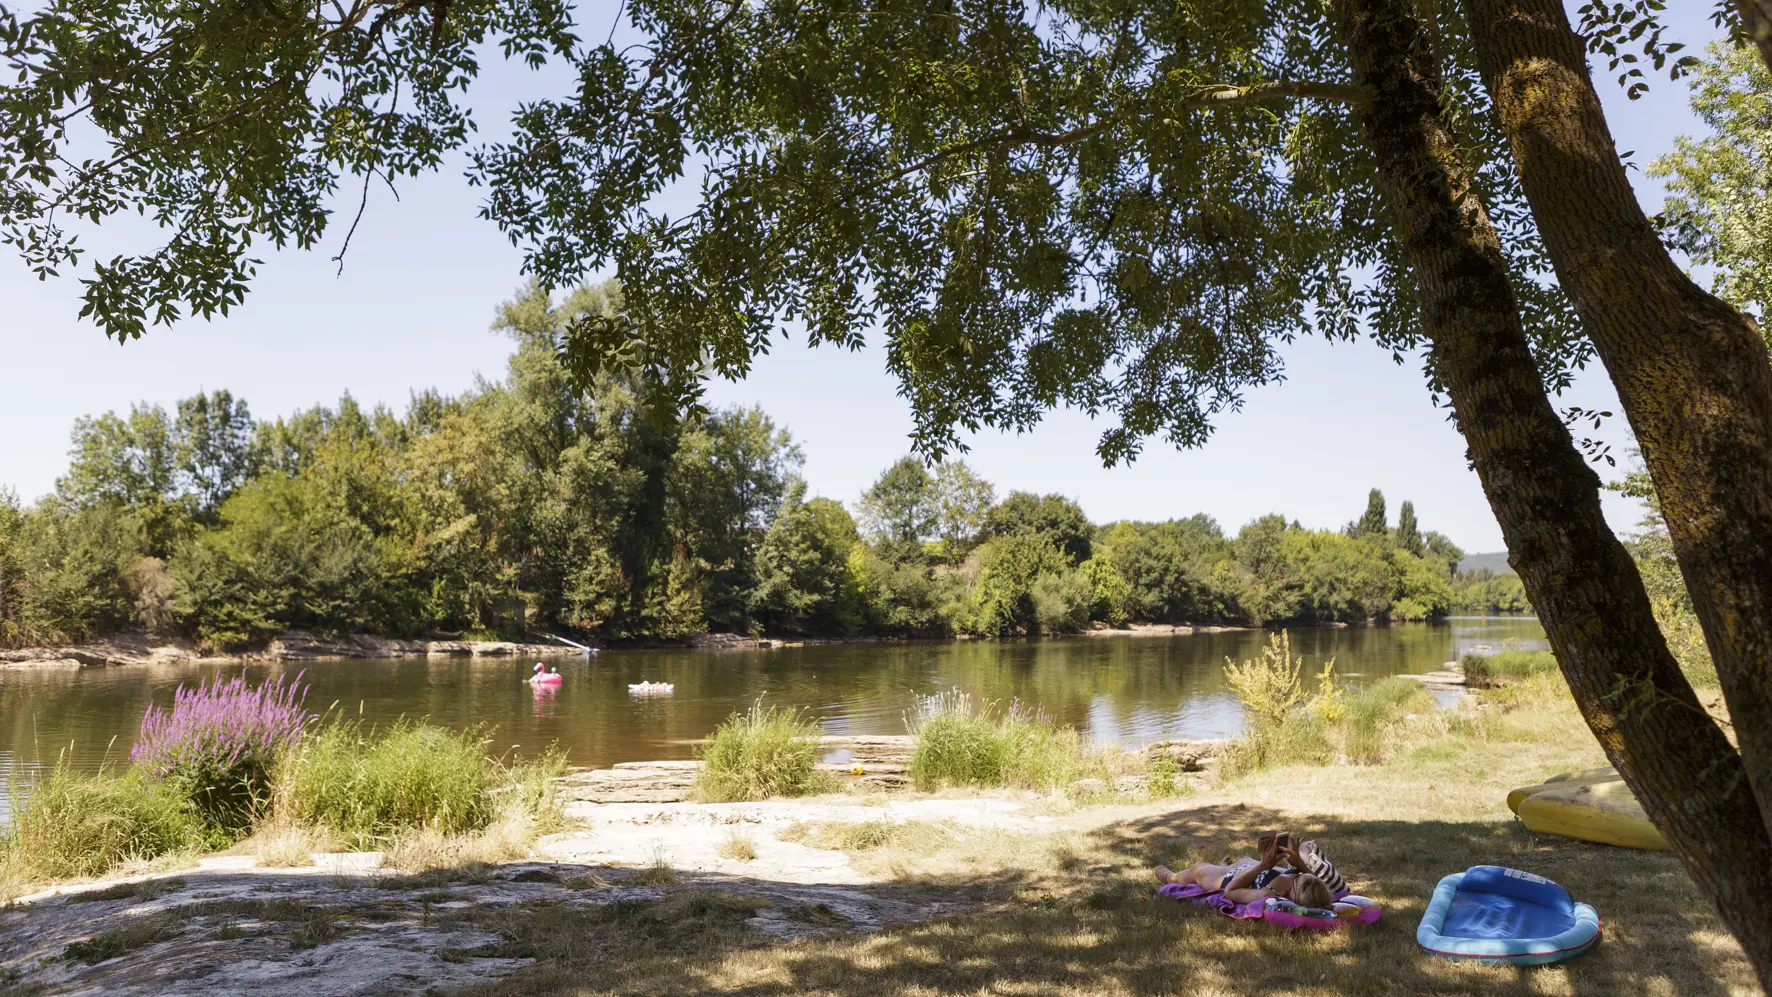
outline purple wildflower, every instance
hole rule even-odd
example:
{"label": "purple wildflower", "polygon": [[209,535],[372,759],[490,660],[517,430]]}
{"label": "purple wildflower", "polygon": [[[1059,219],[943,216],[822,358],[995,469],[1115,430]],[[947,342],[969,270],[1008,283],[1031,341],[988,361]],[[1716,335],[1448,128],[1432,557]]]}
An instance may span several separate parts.
{"label": "purple wildflower", "polygon": [[298,676],[286,685],[282,675],[251,689],[242,675],[224,683],[218,674],[213,684],[206,680],[194,688],[178,687],[170,712],[151,705],[144,716],[130,759],[159,777],[183,774],[236,772],[248,778],[262,777],[282,749],[297,739],[311,716],[300,704],[307,691]]}

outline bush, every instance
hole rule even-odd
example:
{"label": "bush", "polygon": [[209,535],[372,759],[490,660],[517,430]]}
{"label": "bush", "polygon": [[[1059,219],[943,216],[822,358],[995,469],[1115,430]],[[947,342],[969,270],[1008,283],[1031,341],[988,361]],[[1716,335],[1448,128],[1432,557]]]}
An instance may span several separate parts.
{"label": "bush", "polygon": [[820,755],[821,728],[816,722],[804,720],[798,711],[772,707],[766,711],[754,703],[747,714],[734,713],[714,731],[699,753],[703,764],[695,785],[695,798],[707,802],[733,802],[783,796],[803,796],[832,789],[832,779],[815,769]]}
{"label": "bush", "polygon": [[361,844],[387,841],[404,832],[425,829],[448,835],[484,829],[498,812],[494,792],[509,788],[510,777],[486,751],[490,740],[477,730],[458,732],[404,720],[385,732],[364,731],[359,725],[338,721],[313,731],[286,758],[279,774],[276,818],[288,825],[314,824],[337,832]]}
{"label": "bush", "polygon": [[1556,672],[1558,667],[1554,654],[1547,651],[1506,651],[1490,655],[1466,653],[1460,661],[1468,683],[1478,685],[1493,685]]}
{"label": "bush", "polygon": [[151,706],[142,719],[138,741],[131,754],[132,762],[153,776],[169,781],[192,802],[209,827],[212,838],[225,842],[242,834],[268,803],[270,780],[280,755],[299,738],[310,716],[299,703],[305,694],[298,677],[286,684],[282,675],[252,689],[242,675],[230,681],[203,682],[193,689],[179,686],[170,712]]}
{"label": "bush", "polygon": [[1106,762],[1091,749],[1076,728],[1060,726],[1042,711],[1012,703],[1004,714],[994,718],[985,710],[975,707],[969,695],[954,692],[928,698],[906,722],[917,739],[909,772],[918,789],[926,790],[945,785],[993,786],[1040,789],[1064,785],[1084,776],[1105,774]]}
{"label": "bush", "polygon": [[14,876],[25,879],[49,879],[98,876],[127,861],[153,858],[201,845],[204,835],[203,823],[190,802],[173,786],[150,779],[138,768],[119,775],[108,772],[85,776],[60,767],[24,799],[14,798],[15,821],[4,839],[0,839],[0,854]]}

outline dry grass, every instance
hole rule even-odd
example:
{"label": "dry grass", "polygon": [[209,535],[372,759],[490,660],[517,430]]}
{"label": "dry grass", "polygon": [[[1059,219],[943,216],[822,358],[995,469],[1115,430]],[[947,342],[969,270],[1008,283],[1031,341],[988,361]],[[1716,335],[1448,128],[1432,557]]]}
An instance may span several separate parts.
{"label": "dry grass", "polygon": [[314,865],[314,853],[333,852],[341,847],[335,836],[322,828],[295,826],[279,826],[261,830],[244,843],[257,858],[259,866],[269,868],[298,868]]}
{"label": "dry grass", "polygon": [[[850,849],[858,867],[895,881],[893,888],[924,888],[972,895],[984,904],[961,915],[864,935],[842,934],[785,945],[769,942],[744,928],[744,911],[687,899],[671,910],[647,908],[645,922],[630,926],[567,911],[505,911],[497,930],[539,961],[514,976],[469,993],[531,997],[726,993],[760,997],[820,994],[878,997],[991,994],[1043,997],[1411,997],[1420,993],[1510,997],[1687,997],[1747,997],[1761,993],[1737,947],[1672,857],[1529,834],[1510,819],[1504,791],[1559,771],[1601,764],[1600,752],[1559,684],[1530,678],[1493,692],[1498,705],[1475,717],[1439,713],[1400,720],[1394,749],[1382,765],[1288,766],[1263,770],[1179,802],[1095,808],[1064,817],[1058,834],[1026,835],[967,828],[964,834],[936,834],[904,824],[802,825],[789,835],[811,844]],[[1570,964],[1528,970],[1451,963],[1419,952],[1412,933],[1439,876],[1480,862],[1522,867],[1553,877],[1599,908],[1607,924],[1604,943]],[[1257,836],[1279,826],[1319,840],[1360,891],[1385,904],[1385,919],[1372,928],[1307,937],[1231,920],[1190,905],[1150,901],[1149,866],[1250,853]],[[694,930],[661,930],[674,917],[685,918]]]}
{"label": "dry grass", "polygon": [[755,840],[749,835],[741,832],[733,831],[717,847],[716,852],[722,857],[738,861],[754,861],[758,856]]}

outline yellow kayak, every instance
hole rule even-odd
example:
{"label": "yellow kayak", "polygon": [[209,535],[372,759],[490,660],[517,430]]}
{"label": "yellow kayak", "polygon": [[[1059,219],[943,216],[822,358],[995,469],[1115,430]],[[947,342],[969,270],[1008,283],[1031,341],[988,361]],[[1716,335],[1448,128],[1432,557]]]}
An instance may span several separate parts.
{"label": "yellow kayak", "polygon": [[1535,832],[1553,834],[1623,847],[1666,851],[1668,846],[1616,771],[1611,769],[1595,769],[1561,775],[1539,785],[1516,790],[1509,794],[1508,802],[1525,826]]}
{"label": "yellow kayak", "polygon": [[1509,792],[1506,799],[1510,810],[1518,814],[1520,802],[1533,795],[1551,789],[1567,789],[1573,786],[1601,782],[1621,781],[1621,777],[1614,767],[1604,766],[1599,768],[1561,773],[1548,777],[1542,783],[1513,790]]}

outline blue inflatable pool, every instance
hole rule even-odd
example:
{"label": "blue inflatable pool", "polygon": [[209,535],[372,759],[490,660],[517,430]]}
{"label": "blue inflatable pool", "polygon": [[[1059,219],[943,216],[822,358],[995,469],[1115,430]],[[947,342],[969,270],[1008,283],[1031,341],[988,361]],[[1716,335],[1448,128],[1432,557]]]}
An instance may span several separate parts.
{"label": "blue inflatable pool", "polygon": [[1594,945],[1600,939],[1601,923],[1596,911],[1588,904],[1575,902],[1564,887],[1534,874],[1496,866],[1474,866],[1464,872],[1447,875],[1440,882],[1417,931],[1418,944],[1426,951],[1442,957],[1524,965],[1538,965],[1570,959]]}

